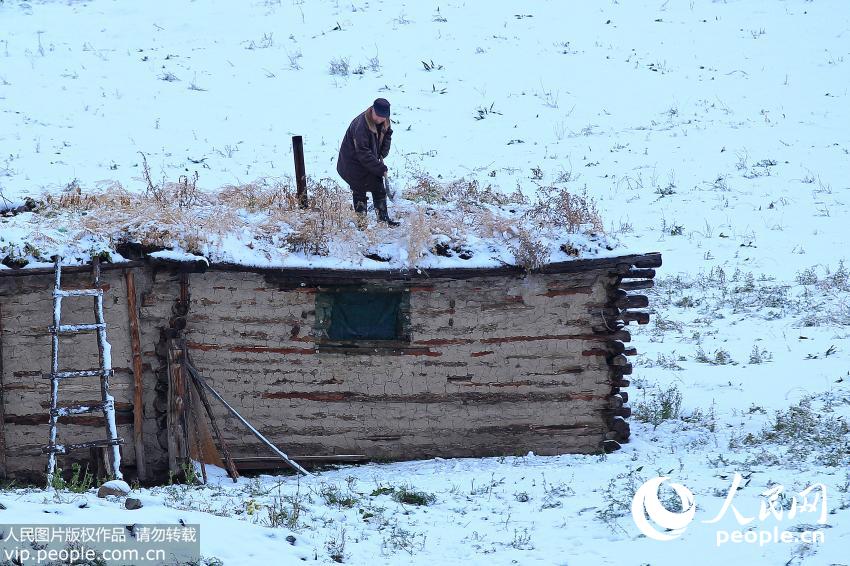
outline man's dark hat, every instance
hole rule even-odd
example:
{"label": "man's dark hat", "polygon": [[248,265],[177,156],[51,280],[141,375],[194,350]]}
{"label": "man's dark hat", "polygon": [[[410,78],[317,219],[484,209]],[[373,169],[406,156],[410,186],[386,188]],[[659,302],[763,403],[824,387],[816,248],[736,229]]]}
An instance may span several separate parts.
{"label": "man's dark hat", "polygon": [[372,107],[374,111],[378,116],[386,118],[390,117],[390,102],[383,98],[377,98],[373,103]]}

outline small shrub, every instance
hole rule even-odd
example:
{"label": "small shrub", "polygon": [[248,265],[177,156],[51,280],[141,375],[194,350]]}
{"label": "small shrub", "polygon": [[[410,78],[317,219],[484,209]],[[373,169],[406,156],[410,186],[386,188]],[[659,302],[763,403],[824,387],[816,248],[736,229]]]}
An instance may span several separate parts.
{"label": "small shrub", "polygon": [[84,493],[90,490],[95,484],[95,479],[88,469],[88,464],[84,470],[79,463],[73,463],[71,467],[72,472],[69,480],[67,482],[64,478],[62,469],[57,466],[52,479],[51,487],[56,490],[66,490],[75,493]]}
{"label": "small shrub", "polygon": [[192,207],[200,202],[200,193],[197,187],[199,176],[196,171],[191,177],[184,175],[179,176],[177,183],[162,181],[158,183],[153,182],[149,166],[145,155],[141,152],[143,163],[142,173],[146,184],[146,194],[160,204],[164,206],[174,205],[178,208],[185,209]]}
{"label": "small shrub", "polygon": [[636,404],[634,410],[634,417],[639,421],[649,423],[656,427],[666,420],[677,419],[680,417],[683,396],[677,385],[673,384],[665,389],[658,389],[652,390],[644,400]]}
{"label": "small shrub", "polygon": [[[795,460],[804,460],[811,455],[820,463],[831,467],[850,465],[850,426],[844,417],[835,415],[828,397],[819,399],[813,395],[802,399],[796,404],[783,411],[776,411],[773,422],[763,428],[760,434],[751,436],[751,443],[755,445],[766,444],[778,444],[786,447],[789,455]],[[825,401],[817,409],[812,403],[817,400]]]}
{"label": "small shrub", "polygon": [[604,506],[596,510],[596,517],[609,526],[626,532],[619,523],[619,519],[631,514],[632,501],[638,489],[646,480],[639,474],[640,468],[621,473],[610,480],[602,493],[602,502]]}
{"label": "small shrub", "polygon": [[333,58],[329,63],[329,74],[336,76],[348,76],[350,68],[350,58]]}
{"label": "small shrub", "polygon": [[271,498],[269,503],[265,505],[267,515],[264,521],[262,521],[264,525],[272,528],[285,527],[291,530],[296,530],[301,526],[299,522],[302,514],[305,510],[305,506],[306,496],[301,495],[299,491],[292,495],[284,495]]}
{"label": "small shrub", "polygon": [[749,361],[752,364],[760,364],[772,360],[772,354],[765,349],[759,349],[758,345],[754,345],[752,350],[750,354]]}
{"label": "small shrub", "polygon": [[334,485],[324,485],[319,489],[319,494],[327,505],[342,508],[352,508],[360,501],[351,493],[347,494],[343,494],[339,487]]}
{"label": "small shrub", "polygon": [[692,411],[690,415],[680,417],[683,421],[702,426],[706,428],[711,432],[716,432],[717,423],[715,403],[713,402],[707,411],[697,408]]}
{"label": "small shrub", "polygon": [[699,346],[695,355],[695,360],[700,363],[706,363],[712,365],[723,365],[732,364],[736,363],[732,359],[730,353],[721,348],[715,350],[713,354],[706,353],[703,348]]}
{"label": "small shrub", "polygon": [[516,242],[512,242],[508,244],[514,256],[516,264],[530,273],[539,269],[549,261],[550,253],[547,245],[533,237],[527,230],[521,229],[517,235]]}
{"label": "small shrub", "polygon": [[393,524],[389,530],[388,534],[383,538],[381,548],[382,554],[386,555],[394,553],[401,550],[412,556],[415,552],[424,550],[426,538],[424,534],[410,531]]}
{"label": "small shrub", "polygon": [[554,186],[538,187],[537,196],[538,201],[531,206],[526,216],[542,226],[554,226],[572,233],[584,231],[603,232],[603,224],[596,205],[595,201],[585,194],[581,195],[571,192],[565,188]]}
{"label": "small shrub", "polygon": [[436,501],[436,495],[421,491],[416,491],[411,488],[406,486],[402,486],[393,492],[392,497],[397,502],[410,505],[425,506],[432,504]]}
{"label": "small shrub", "polygon": [[293,53],[287,52],[287,57],[289,61],[289,68],[292,70],[299,70],[302,68],[300,64],[300,60],[303,56],[300,49],[292,52]]}
{"label": "small shrub", "polygon": [[513,539],[508,545],[514,548],[521,550],[533,550],[534,546],[531,542],[531,536],[528,532],[528,528],[524,528],[520,531],[519,529],[514,529],[514,535]]}
{"label": "small shrub", "polygon": [[347,539],[346,531],[344,527],[340,527],[336,533],[329,536],[325,543],[325,547],[331,560],[338,563],[343,563],[346,557],[345,550]]}

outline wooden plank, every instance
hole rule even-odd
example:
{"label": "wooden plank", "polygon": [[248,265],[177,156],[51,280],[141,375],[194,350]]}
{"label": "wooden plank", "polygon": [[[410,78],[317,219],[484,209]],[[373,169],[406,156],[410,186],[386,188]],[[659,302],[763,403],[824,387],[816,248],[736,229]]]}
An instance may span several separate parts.
{"label": "wooden plank", "polygon": [[3,323],[2,302],[0,302],[0,478],[6,478],[7,474],[6,453],[7,449],[5,437],[5,400],[4,377],[4,370],[3,357],[4,353],[3,346]]}
{"label": "wooden plank", "polygon": [[172,473],[177,474],[181,472],[183,465],[188,462],[188,441],[186,421],[185,385],[186,387],[185,370],[183,366],[184,347],[176,340],[170,340],[167,353],[169,381],[167,425],[169,468]]}
{"label": "wooden plank", "polygon": [[134,423],[134,443],[137,474],[140,481],[145,481],[147,477],[143,431],[143,379],[142,360],[136,291],[133,270],[126,270],[125,275],[132,355],[134,384]]}
{"label": "wooden plank", "polygon": [[[522,278],[528,275],[522,267],[506,265],[502,266],[477,268],[399,269],[368,270],[313,268],[309,267],[263,268],[230,263],[207,264],[203,261],[183,263],[156,259],[148,257],[144,260],[102,265],[102,270],[121,269],[152,265],[192,272],[211,270],[218,271],[256,273],[266,275],[273,281],[297,287],[322,283],[340,283],[355,284],[367,280],[391,280],[466,279],[478,277],[514,276]],[[645,268],[660,267],[662,254],[656,252],[644,254],[635,254],[605,258],[580,259],[548,264],[533,273],[544,274],[564,274],[601,270],[617,272],[624,264],[642,268],[628,270],[622,277],[627,278],[633,277],[648,278],[654,276],[654,270]],[[0,269],[0,277],[9,276],[53,275],[53,268],[23,268],[19,269]],[[65,266],[62,270],[69,273],[88,271],[87,266]]]}
{"label": "wooden plank", "polygon": [[209,418],[212,429],[216,439],[219,443],[229,475],[234,482],[238,480],[239,474],[236,466],[222,435],[210,403],[205,391],[196,380],[193,379],[192,382],[199,397]]}

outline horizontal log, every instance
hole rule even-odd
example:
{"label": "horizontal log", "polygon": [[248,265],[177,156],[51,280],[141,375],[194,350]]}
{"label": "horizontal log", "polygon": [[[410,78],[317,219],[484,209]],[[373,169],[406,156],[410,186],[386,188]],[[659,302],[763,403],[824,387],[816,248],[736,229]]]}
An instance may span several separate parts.
{"label": "horizontal log", "polygon": [[[278,457],[262,456],[247,456],[243,457],[234,457],[233,460],[235,464],[240,471],[258,471],[283,469],[288,466]],[[317,455],[299,455],[291,456],[292,459],[298,462],[317,463],[321,464],[342,462],[349,463],[357,463],[368,462],[371,458],[362,454]]]}
{"label": "horizontal log", "polygon": [[619,378],[624,375],[628,375],[632,374],[633,368],[632,364],[626,363],[625,365],[619,366],[612,366],[610,370],[612,378]]}
{"label": "horizontal log", "polygon": [[656,273],[655,269],[631,269],[622,274],[622,279],[651,279],[655,277]]}
{"label": "horizontal log", "polygon": [[603,409],[601,412],[602,414],[607,416],[610,418],[614,417],[618,417],[627,418],[631,416],[632,411],[631,407],[623,406],[619,408],[609,409]]}
{"label": "horizontal log", "polygon": [[424,404],[447,403],[455,403],[466,404],[470,403],[487,404],[515,403],[554,402],[587,401],[605,401],[607,396],[582,393],[557,393],[539,392],[519,393],[501,392],[497,393],[479,392],[423,393],[392,395],[383,394],[373,395],[350,391],[335,392],[294,391],[296,392],[262,392],[259,397],[265,399],[294,399],[327,403],[336,402],[348,403],[353,402],[381,404],[379,403],[420,403]]}
{"label": "horizontal log", "polygon": [[633,261],[633,265],[638,268],[657,268],[662,266],[662,257],[660,253],[656,252],[652,253],[644,254]]}
{"label": "horizontal log", "polygon": [[620,314],[620,318],[624,323],[628,323],[632,321],[636,321],[641,325],[648,324],[650,319],[650,314],[642,311],[622,311]]}
{"label": "horizontal log", "polygon": [[[200,273],[212,271],[256,273],[266,276],[268,285],[280,288],[281,284],[295,288],[322,283],[355,285],[362,281],[377,280],[394,280],[399,281],[437,279],[468,279],[476,277],[508,276],[525,277],[528,273],[523,267],[506,265],[489,267],[423,269],[415,268],[372,270],[342,269],[307,267],[265,268],[229,263],[208,264],[202,259],[186,262],[173,261],[145,257],[144,260],[116,263],[106,263],[100,268],[104,271],[147,266],[179,273],[195,272]],[[578,259],[547,264],[538,269],[535,273],[552,274],[563,274],[602,270],[617,270],[622,264],[642,268],[661,267],[661,253],[655,252],[646,254],[636,254],[607,258]],[[0,269],[0,277],[9,276],[53,275],[53,267],[40,268]],[[63,266],[63,273],[91,272],[91,265]]]}
{"label": "horizontal log", "polygon": [[567,335],[566,337],[570,339],[593,341],[603,341],[605,342],[613,340],[618,340],[624,342],[631,342],[631,334],[625,330],[612,331],[600,332],[592,334],[579,334]]}
{"label": "horizontal log", "polygon": [[608,349],[609,353],[615,354],[624,354],[626,349],[624,343],[617,341],[610,341],[605,343]]}
{"label": "horizontal log", "polygon": [[587,286],[582,287],[559,289],[549,289],[546,293],[538,294],[538,296],[549,297],[567,296],[579,294],[586,294],[584,295],[592,294],[594,288]]}
{"label": "horizontal log", "polygon": [[623,309],[632,308],[643,308],[648,307],[649,303],[648,297],[644,295],[631,295],[617,299],[614,303],[616,307]]}
{"label": "horizontal log", "polygon": [[640,280],[621,282],[619,286],[623,291],[631,291],[650,288],[654,287],[654,281],[651,279],[647,279],[643,280]]}
{"label": "horizontal log", "polygon": [[481,339],[480,344],[497,344],[519,342],[526,342],[546,340],[559,340],[570,339],[575,335],[563,334],[555,334],[551,335],[529,336],[519,336],[501,337]]}
{"label": "horizontal log", "polygon": [[621,442],[625,442],[629,440],[630,434],[630,427],[627,421],[621,418],[615,418],[612,423],[611,431],[615,433],[615,438]]}

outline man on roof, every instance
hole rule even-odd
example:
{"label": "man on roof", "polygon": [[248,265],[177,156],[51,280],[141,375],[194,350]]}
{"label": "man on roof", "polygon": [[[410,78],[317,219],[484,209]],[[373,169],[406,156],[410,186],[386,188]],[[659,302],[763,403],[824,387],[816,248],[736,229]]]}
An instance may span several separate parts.
{"label": "man on roof", "polygon": [[371,192],[374,206],[378,221],[390,226],[399,226],[398,222],[389,218],[387,207],[387,195],[384,182],[388,170],[383,160],[389,154],[393,130],[390,115],[390,104],[385,98],[377,98],[372,105],[354,119],[349,126],[341,143],[337,165],[337,172],[350,187],[352,191],[354,209],[360,218],[359,225],[366,226],[367,192]]}

